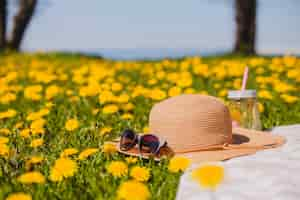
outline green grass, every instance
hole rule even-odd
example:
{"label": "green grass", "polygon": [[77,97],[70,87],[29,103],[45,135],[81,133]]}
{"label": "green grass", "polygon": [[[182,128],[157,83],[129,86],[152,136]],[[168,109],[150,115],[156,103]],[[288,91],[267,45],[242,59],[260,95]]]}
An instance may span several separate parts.
{"label": "green grass", "polygon": [[[241,76],[228,75],[230,70],[234,70],[233,64],[250,65],[251,71],[248,87],[254,89],[271,91],[273,100],[259,99],[264,108],[261,117],[265,129],[280,125],[300,123],[300,105],[299,100],[293,103],[288,103],[280,97],[281,93],[274,89],[274,84],[266,84],[264,89],[256,80],[257,76],[270,77],[276,73],[277,79],[294,87],[294,89],[283,93],[300,98],[299,77],[287,77],[287,73],[291,70],[298,70],[300,76],[300,59],[296,57],[296,62],[291,66],[286,66],[285,61],[280,57],[284,71],[277,71],[271,68],[273,58],[265,57],[263,63],[251,66],[251,60],[259,57],[242,57],[234,56],[202,58],[201,63],[207,64],[211,74],[207,77],[193,73],[194,63],[188,58],[175,60],[141,61],[112,61],[99,58],[68,54],[8,54],[0,56],[0,91],[4,84],[3,78],[12,72],[16,72],[19,76],[7,84],[11,86],[22,86],[20,90],[11,92],[16,94],[16,100],[6,103],[0,103],[0,113],[10,108],[18,112],[16,116],[12,118],[0,120],[0,128],[8,128],[12,133],[8,136],[9,140],[10,156],[6,158],[0,156],[0,199],[5,199],[7,195],[16,192],[22,192],[31,194],[33,199],[115,199],[119,184],[131,177],[113,178],[106,170],[107,164],[114,160],[124,160],[125,156],[118,154],[108,156],[100,151],[86,160],[77,162],[79,167],[78,171],[74,176],[57,183],[51,182],[48,178],[51,167],[64,149],[70,147],[76,148],[80,151],[89,147],[95,147],[101,149],[104,142],[109,141],[118,136],[122,130],[129,127],[141,132],[143,128],[148,126],[148,116],[151,108],[157,101],[145,96],[132,97],[134,87],[138,84],[150,89],[157,88],[165,91],[177,84],[168,80],[167,76],[161,79],[157,78],[157,72],[162,70],[168,74],[181,72],[181,63],[188,62],[188,67],[184,71],[190,72],[192,81],[191,85],[185,88],[194,88],[197,93],[205,91],[217,97],[222,89],[231,89],[234,81]],[[73,78],[74,70],[83,67],[91,68],[98,67],[107,72],[114,68],[114,73],[98,81],[100,85],[105,84],[109,85],[110,81],[122,83],[124,89],[113,93],[117,95],[125,93],[131,96],[129,101],[135,106],[129,113],[135,117],[131,120],[125,120],[120,117],[128,111],[121,110],[113,115],[102,114],[102,109],[106,104],[99,103],[98,96],[85,97],[79,96],[79,90],[82,85],[74,82]],[[151,193],[152,199],[175,199],[180,173],[176,174],[168,172],[168,159],[159,163],[152,160],[139,160],[136,165],[145,166],[151,170],[151,179],[146,183]],[[24,139],[19,134],[21,129],[15,128],[15,123],[24,122],[23,127],[29,127],[31,123],[25,119],[29,112],[44,108],[47,102],[53,102],[54,106],[50,109],[50,113],[46,117],[45,134]],[[28,185],[17,182],[17,177],[27,171],[25,165],[27,159],[34,155],[42,155],[46,160],[40,164],[34,165],[30,170],[40,171],[48,180],[43,184],[36,184]],[[47,83],[41,83],[30,76],[30,72],[39,70],[49,74],[55,74],[59,78],[63,73],[67,76],[66,80],[54,80]],[[36,102],[23,96],[25,86],[39,84],[43,86],[42,98]],[[44,91],[48,86],[55,84],[63,90],[51,100],[45,100]],[[70,133],[64,129],[66,120],[70,118],[77,118],[81,126],[76,130]],[[217,69],[220,65],[225,65],[227,75],[222,78],[218,78],[211,72],[213,67]],[[44,143],[41,147],[35,148],[29,147],[31,140],[40,137],[44,139]],[[98,134],[102,127],[113,127],[112,133],[103,137]],[[263,74],[259,75],[255,72],[259,66],[265,70]],[[84,79],[95,76],[91,72],[83,75]],[[120,82],[120,77],[128,77],[130,82]],[[149,84],[150,79],[156,79],[157,83],[153,85]],[[93,109],[100,109],[97,115],[92,114]],[[151,69],[155,70],[152,74],[144,72]],[[71,90],[73,94],[71,96],[67,94],[67,90]],[[226,66],[224,62],[232,62]],[[6,92],[0,92],[0,97]],[[217,89],[216,84],[222,85]],[[120,107],[120,103],[113,103]],[[77,97],[76,101],[71,99]]]}

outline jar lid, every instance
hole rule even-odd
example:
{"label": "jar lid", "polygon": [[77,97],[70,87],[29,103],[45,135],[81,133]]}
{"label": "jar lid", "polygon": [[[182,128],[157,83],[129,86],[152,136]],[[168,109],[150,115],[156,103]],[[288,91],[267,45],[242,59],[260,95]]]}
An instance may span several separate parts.
{"label": "jar lid", "polygon": [[228,98],[231,99],[236,99],[251,98],[256,98],[256,90],[230,90],[228,93]]}

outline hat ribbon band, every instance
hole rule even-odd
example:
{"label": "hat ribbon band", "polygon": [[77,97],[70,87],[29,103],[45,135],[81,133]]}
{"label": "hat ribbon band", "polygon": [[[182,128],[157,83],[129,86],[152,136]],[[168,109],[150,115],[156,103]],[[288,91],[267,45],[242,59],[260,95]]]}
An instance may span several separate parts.
{"label": "hat ribbon band", "polygon": [[183,150],[175,151],[175,153],[187,153],[201,151],[212,150],[216,150],[225,149],[228,144],[226,142],[225,144],[215,145],[211,145],[203,147],[194,148],[186,150]]}
{"label": "hat ribbon band", "polygon": [[266,149],[273,148],[278,146],[278,144],[274,143],[275,144],[263,145],[259,146],[259,145],[254,146],[244,145],[233,145],[228,143],[224,143],[224,144],[217,145],[213,145],[202,147],[192,149],[184,150],[175,151],[175,153],[188,153],[201,151],[216,150],[224,150],[241,149],[246,149],[261,150]]}

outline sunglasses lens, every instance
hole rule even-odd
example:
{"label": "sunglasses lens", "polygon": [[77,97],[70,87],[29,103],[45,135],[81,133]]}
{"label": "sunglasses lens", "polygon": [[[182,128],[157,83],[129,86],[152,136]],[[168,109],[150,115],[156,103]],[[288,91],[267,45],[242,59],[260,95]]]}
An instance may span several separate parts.
{"label": "sunglasses lens", "polygon": [[144,135],[141,137],[140,146],[139,148],[142,150],[144,150],[150,153],[156,153],[159,147],[159,138],[154,135],[148,134],[146,135]]}
{"label": "sunglasses lens", "polygon": [[136,135],[134,131],[129,129],[128,129],[124,131],[123,131],[120,142],[120,146],[121,150],[125,151],[130,149],[136,145],[137,141]]}

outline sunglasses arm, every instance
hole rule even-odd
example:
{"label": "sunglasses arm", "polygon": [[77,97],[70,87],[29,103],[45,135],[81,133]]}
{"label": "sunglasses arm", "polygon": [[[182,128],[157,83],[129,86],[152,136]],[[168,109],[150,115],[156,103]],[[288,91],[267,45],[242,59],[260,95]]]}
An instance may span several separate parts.
{"label": "sunglasses arm", "polygon": [[136,140],[137,138],[138,151],[139,157],[142,158],[142,154],[141,145],[141,137],[139,135],[135,135],[137,136]]}
{"label": "sunglasses arm", "polygon": [[161,139],[161,142],[159,142],[159,145],[157,149],[154,154],[157,155],[162,147],[166,146],[167,145],[167,141],[165,139]]}

